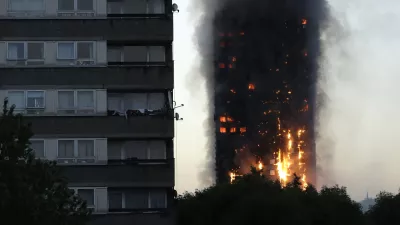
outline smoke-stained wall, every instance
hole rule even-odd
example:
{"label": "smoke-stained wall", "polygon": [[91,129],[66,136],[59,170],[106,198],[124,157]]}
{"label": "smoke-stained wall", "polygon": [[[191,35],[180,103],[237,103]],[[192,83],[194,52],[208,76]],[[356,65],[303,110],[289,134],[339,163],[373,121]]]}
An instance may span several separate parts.
{"label": "smoke-stained wall", "polygon": [[[214,124],[206,127],[215,129],[215,136],[209,140],[215,140],[215,145],[211,143],[209,151],[216,157],[210,160],[215,166],[216,182],[227,182],[236,176],[250,171],[250,166],[255,166],[271,178],[280,178],[291,175],[286,173],[304,173],[308,182],[315,183],[315,171],[316,164],[314,124],[315,119],[316,83],[320,45],[319,39],[321,26],[327,12],[325,0],[202,0],[195,3],[200,23],[197,27],[195,35],[198,52],[201,56],[200,67],[208,88],[210,104],[210,113],[214,113]],[[288,169],[290,163],[297,163],[297,168]]]}
{"label": "smoke-stained wall", "polygon": [[[216,133],[216,170],[217,182],[226,182],[232,178],[229,174],[233,171],[236,175],[249,172],[251,165],[256,166],[260,164],[264,174],[279,178],[282,172],[277,167],[286,160],[303,157],[303,161],[295,161],[299,165],[303,163],[308,182],[315,183],[316,156],[315,152],[314,129],[316,85],[318,66],[320,24],[326,11],[324,1],[312,0],[238,0],[226,1],[220,5],[213,18],[213,37],[214,74],[210,77],[214,84],[214,92]],[[297,167],[285,172],[301,173]],[[281,155],[277,156],[280,149]]]}

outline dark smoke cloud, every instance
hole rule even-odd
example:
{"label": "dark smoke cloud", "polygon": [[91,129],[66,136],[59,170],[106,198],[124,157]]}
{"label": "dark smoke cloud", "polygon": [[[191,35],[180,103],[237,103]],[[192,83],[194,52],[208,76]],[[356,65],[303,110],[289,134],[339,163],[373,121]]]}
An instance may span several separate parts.
{"label": "dark smoke cloud", "polygon": [[[281,85],[282,78],[273,78],[279,75],[270,69],[282,68],[281,63],[287,52],[295,53],[297,49],[299,54],[303,49],[307,49],[308,55],[307,63],[297,59],[288,67],[284,76],[292,81],[291,86],[295,93],[293,97],[296,108],[305,97],[309,99],[311,112],[316,111],[316,84],[318,68],[318,58],[320,54],[320,32],[327,15],[327,6],[325,0],[226,0],[222,1],[210,0],[195,0],[193,4],[193,16],[197,21],[194,42],[201,59],[196,66],[198,73],[189,77],[188,85],[192,89],[200,80],[206,82],[208,104],[206,111],[210,116],[205,122],[205,132],[210,137],[208,145],[209,157],[208,168],[202,172],[205,180],[215,175],[214,171],[216,159],[215,140],[215,128],[214,113],[218,114],[228,108],[220,106],[219,102],[214,102],[214,97],[225,91],[232,82],[229,80],[216,82],[215,78],[214,63],[219,53],[215,43],[216,38],[214,25],[237,31],[241,29],[246,30],[244,41],[247,47],[236,54],[245,65],[245,69],[257,87],[254,96],[264,100],[270,98],[273,91]],[[298,24],[304,18],[308,19],[306,39],[297,40],[295,35]],[[292,116],[289,120],[293,123],[302,123],[309,120],[313,120],[315,113],[306,118]],[[308,74],[312,81],[307,83],[300,76],[300,70],[307,68]],[[257,117],[259,109],[254,108],[254,117],[248,119],[252,124],[262,119]],[[227,24],[216,23],[216,18],[220,17],[223,13]],[[286,52],[280,52],[282,42],[285,42],[288,47]],[[285,21],[289,21],[288,28],[292,32],[284,33]],[[248,136],[247,141],[252,142],[256,139]],[[244,106],[238,105],[237,110],[244,110]],[[287,114],[292,114],[290,108]],[[310,138],[315,139],[312,133]],[[217,112],[214,105],[218,106]],[[315,126],[312,121],[311,126]],[[284,74],[283,70],[280,74]]]}

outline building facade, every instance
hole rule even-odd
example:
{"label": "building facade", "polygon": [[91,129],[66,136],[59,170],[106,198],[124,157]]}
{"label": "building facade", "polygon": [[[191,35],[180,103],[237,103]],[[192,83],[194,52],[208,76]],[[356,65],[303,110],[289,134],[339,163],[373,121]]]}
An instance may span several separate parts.
{"label": "building facade", "polygon": [[279,179],[283,186],[292,179],[294,173],[300,177],[304,187],[309,183],[315,184],[315,173],[316,163],[314,133],[314,120],[315,92],[319,38],[319,32],[318,21],[308,7],[313,3],[307,0],[291,1],[270,1],[248,0],[246,1],[227,1],[216,14],[214,22],[214,44],[215,68],[213,76],[215,86],[216,168],[217,182],[227,182],[234,181],[235,177],[250,173],[252,166],[271,179]]}
{"label": "building facade", "polygon": [[37,157],[56,160],[69,181],[70,186],[84,199],[93,210],[92,225],[108,224],[123,225],[132,224],[145,225],[150,224],[165,225],[174,223],[173,201],[174,197],[174,153],[173,149],[174,127],[173,97],[174,79],[174,68],[172,56],[173,26],[172,0],[0,0],[0,99],[7,97],[11,104],[15,104],[16,111],[25,115],[27,121],[32,122],[34,136],[31,141]]}

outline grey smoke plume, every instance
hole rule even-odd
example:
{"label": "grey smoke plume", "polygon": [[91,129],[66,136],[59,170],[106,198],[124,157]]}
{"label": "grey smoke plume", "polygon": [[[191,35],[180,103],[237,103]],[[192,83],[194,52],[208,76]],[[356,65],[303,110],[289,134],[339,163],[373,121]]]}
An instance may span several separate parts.
{"label": "grey smoke plume", "polygon": [[207,142],[204,151],[207,151],[207,161],[204,167],[200,169],[200,178],[203,185],[208,186],[214,184],[215,180],[215,133],[214,110],[214,80],[212,79],[213,69],[213,38],[212,23],[214,16],[222,1],[208,0],[193,0],[190,8],[192,24],[195,24],[195,34],[192,40],[199,55],[199,61],[194,64],[193,73],[187,76],[188,90],[192,93],[194,101],[196,98],[196,89],[199,83],[205,83],[207,104],[203,110],[203,111],[207,116],[204,122],[203,126]]}

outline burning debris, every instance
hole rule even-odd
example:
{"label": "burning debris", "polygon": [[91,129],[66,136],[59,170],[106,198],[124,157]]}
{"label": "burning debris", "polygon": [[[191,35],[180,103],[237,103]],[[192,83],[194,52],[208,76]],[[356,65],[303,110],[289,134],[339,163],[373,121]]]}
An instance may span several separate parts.
{"label": "burning debris", "polygon": [[313,110],[315,99],[315,85],[319,47],[319,31],[320,11],[323,11],[323,0],[284,0],[280,1],[258,0],[238,0],[226,2],[215,15],[214,21],[215,39],[214,50],[215,62],[214,83],[219,87],[214,96],[216,123],[216,166],[217,182],[232,182],[239,176],[250,172],[252,166],[265,175],[279,180],[285,186],[295,174],[300,177],[304,188],[310,183],[315,183],[314,117]]}

